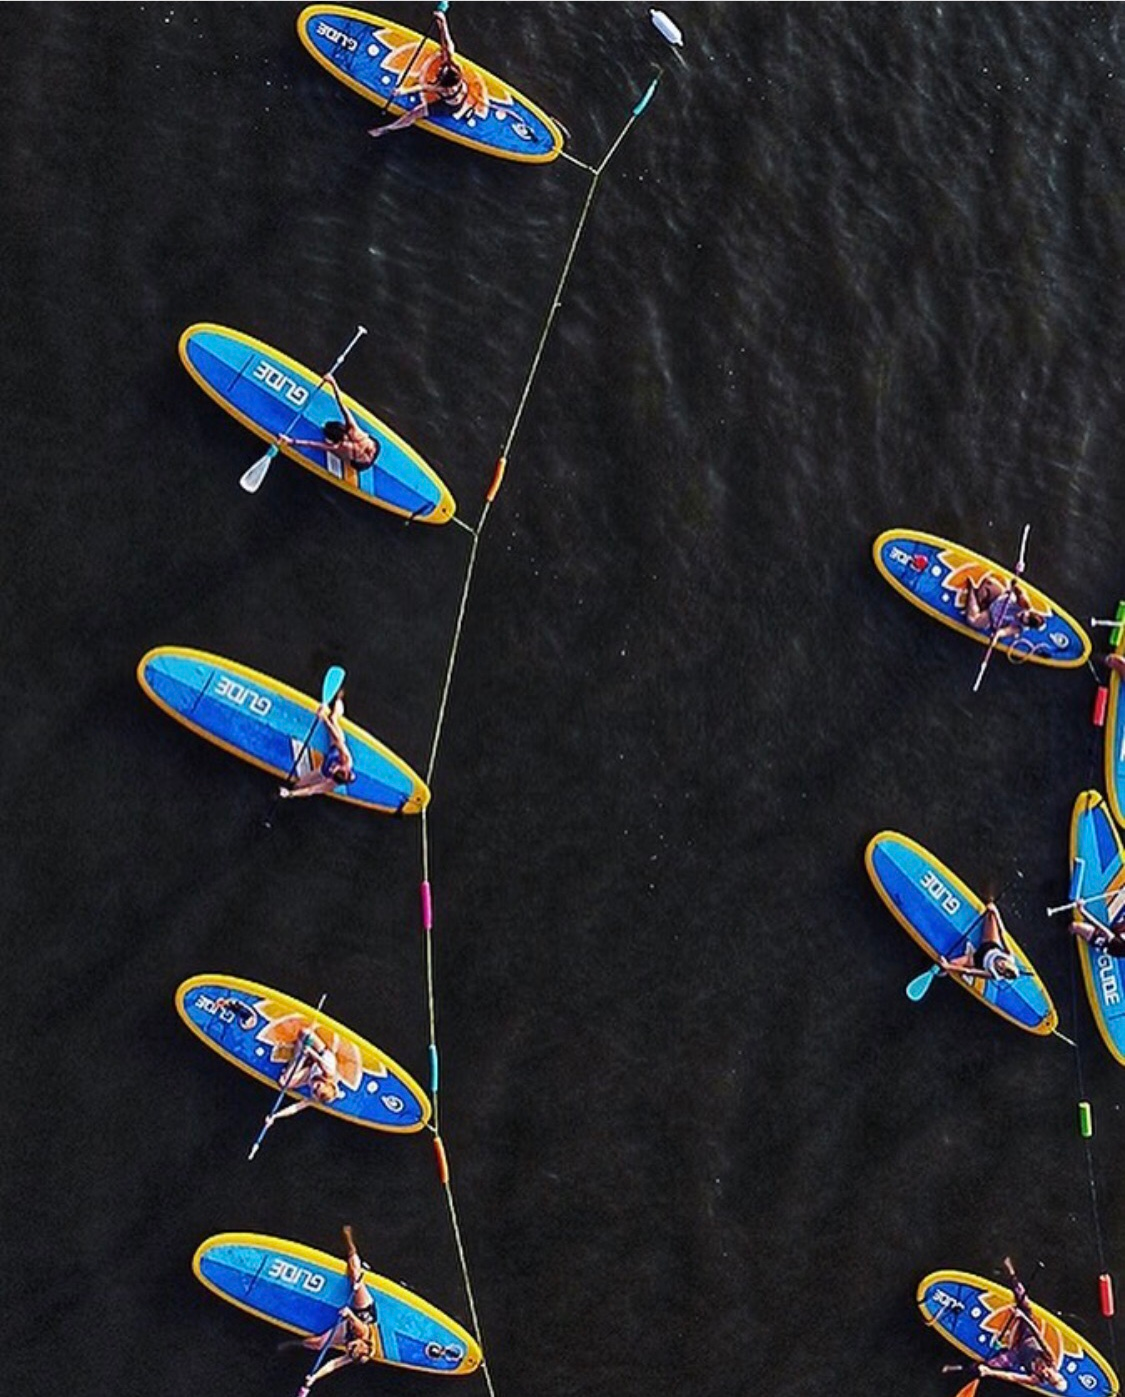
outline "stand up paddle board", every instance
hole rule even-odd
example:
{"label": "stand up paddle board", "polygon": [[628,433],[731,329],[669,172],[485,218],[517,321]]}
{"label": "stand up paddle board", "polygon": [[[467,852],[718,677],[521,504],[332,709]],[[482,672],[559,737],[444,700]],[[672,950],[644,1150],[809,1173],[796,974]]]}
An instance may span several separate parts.
{"label": "stand up paddle board", "polygon": [[310,1027],[335,1055],[340,1075],[338,1087],[342,1092],[331,1105],[320,1103],[305,1086],[289,1092],[290,1098],[305,1100],[317,1109],[372,1129],[403,1133],[421,1131],[430,1117],[430,1103],[417,1083],[385,1053],[333,1019],[298,1000],[260,984],[233,976],[199,975],[182,982],[175,993],[177,1012],[196,1036],[235,1066],[278,1091]]}
{"label": "stand up paddle board", "polygon": [[[909,836],[885,830],[871,838],[865,853],[866,868],[878,894],[898,921],[935,962],[942,957],[952,959],[980,946],[985,904],[960,878]],[[1013,981],[950,976],[957,984],[1009,1022],[1036,1035],[1049,1035],[1057,1027],[1057,1014],[1043,982],[1021,949],[1009,935],[1006,940],[1021,972]]]}
{"label": "stand up paddle board", "polygon": [[[1090,790],[1079,795],[1073,808],[1070,832],[1070,901],[1080,897],[1089,902],[1089,912],[1107,924],[1125,908],[1125,849],[1108,809],[1098,792]],[[1084,939],[1074,937],[1090,1004],[1100,1034],[1113,1057],[1125,1066],[1125,962],[1089,945]]]}
{"label": "stand up paddle board", "polygon": [[[301,11],[296,22],[300,41],[317,62],[349,88],[386,111],[389,118],[399,116],[419,105],[422,82],[435,80],[442,65],[440,44],[396,23],[358,9],[326,4],[314,4]],[[543,163],[555,160],[563,147],[564,134],[555,122],[527,98],[458,52],[456,60],[467,83],[469,105],[462,115],[444,104],[432,104],[427,116],[419,119],[416,126],[486,154],[524,163]]]}
{"label": "stand up paddle board", "polygon": [[[201,323],[186,328],[179,340],[179,356],[190,375],[210,397],[261,439],[273,444],[281,433],[302,440],[322,440],[324,423],[341,416],[329,386],[321,384],[321,375],[256,339],[220,325]],[[382,421],[348,395],[340,393],[359,426],[378,443],[379,451],[370,466],[342,462],[328,451],[282,444],[280,452],[326,481],[367,502],[414,521],[436,524],[446,524],[455,514],[455,502],[447,487],[418,453]]]}
{"label": "stand up paddle board", "polygon": [[[874,563],[887,582],[911,603],[941,623],[987,647],[992,642],[992,633],[975,630],[966,620],[966,583],[978,585],[989,575],[1007,589],[1015,578],[1013,572],[964,547],[930,534],[893,529],[880,534],[873,546]],[[1084,664],[1091,650],[1090,638],[1076,620],[1021,578],[1020,582],[1033,608],[1048,617],[1045,627],[996,641],[996,649],[1007,652],[1013,662],[1028,662],[1055,667],[1074,668]]]}
{"label": "stand up paddle board", "polygon": [[[1108,699],[1105,726],[1105,775],[1108,803],[1118,824],[1125,825],[1125,704],[1122,700],[1122,680],[1115,672],[1110,671],[1108,683]],[[1116,618],[1121,624],[1109,632],[1113,655],[1125,656],[1125,602],[1120,602],[1116,612]]]}
{"label": "stand up paddle board", "polygon": [[[916,1300],[926,1326],[937,1330],[942,1337],[974,1361],[988,1360],[998,1354],[1005,1330],[1013,1318],[1014,1298],[1011,1290],[991,1280],[956,1270],[932,1272],[919,1283]],[[1064,1392],[1072,1397],[1115,1397],[1120,1388],[1116,1373],[1102,1355],[1066,1323],[1031,1300],[1027,1305],[1042,1330],[1054,1364],[1067,1381]],[[1035,1384],[1020,1389],[1059,1397],[1057,1388]]]}
{"label": "stand up paddle board", "polygon": [[[193,1259],[193,1272],[207,1288],[246,1312],[304,1336],[325,1333],[336,1324],[340,1309],[350,1302],[351,1290],[344,1261],[304,1245],[264,1235],[232,1232],[211,1236],[199,1246]],[[380,1350],[378,1361],[430,1374],[465,1375],[475,1371],[482,1361],[480,1346],[458,1323],[404,1287],[366,1270],[363,1278],[373,1295]]]}
{"label": "stand up paddle board", "polygon": [[[162,709],[193,732],[284,781],[297,763],[296,776],[320,767],[331,739],[316,715],[317,701],[258,671],[222,657],[189,648],[167,646],[150,649],[138,663],[137,676],[142,689]],[[345,717],[342,723],[356,770],[356,782],[333,789],[328,795],[372,810],[403,815],[419,813],[429,801],[429,789],[409,766],[375,738]]]}

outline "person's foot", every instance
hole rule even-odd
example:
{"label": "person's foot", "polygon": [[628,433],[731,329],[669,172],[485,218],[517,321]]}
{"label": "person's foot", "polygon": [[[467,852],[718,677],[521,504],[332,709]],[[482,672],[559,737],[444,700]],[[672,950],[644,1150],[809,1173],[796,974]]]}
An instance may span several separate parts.
{"label": "person's foot", "polygon": [[1112,672],[1120,676],[1125,676],[1125,656],[1113,654],[1106,656],[1106,667]]}
{"label": "person's foot", "polygon": [[376,127],[368,130],[367,134],[373,138],[378,138],[383,134],[386,129],[385,127]]}

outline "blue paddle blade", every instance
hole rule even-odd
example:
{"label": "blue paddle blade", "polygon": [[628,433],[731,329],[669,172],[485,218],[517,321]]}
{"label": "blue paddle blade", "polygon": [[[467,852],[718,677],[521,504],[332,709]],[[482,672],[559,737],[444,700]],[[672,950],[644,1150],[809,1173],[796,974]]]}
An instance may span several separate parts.
{"label": "blue paddle blade", "polygon": [[906,988],[906,995],[914,1002],[920,1001],[927,993],[933,980],[942,974],[940,967],[935,965],[918,976],[909,983]]}
{"label": "blue paddle blade", "polygon": [[322,701],[327,705],[331,703],[343,688],[346,678],[346,671],[341,666],[332,666],[326,671],[322,685]]}

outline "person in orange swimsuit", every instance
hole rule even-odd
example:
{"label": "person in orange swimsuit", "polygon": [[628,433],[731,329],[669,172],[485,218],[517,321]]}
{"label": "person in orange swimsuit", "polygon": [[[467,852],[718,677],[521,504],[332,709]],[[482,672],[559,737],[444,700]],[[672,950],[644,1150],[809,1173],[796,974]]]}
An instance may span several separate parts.
{"label": "person in orange swimsuit", "polygon": [[343,463],[352,465],[359,471],[373,464],[379,452],[379,443],[371,436],[362,430],[343,400],[334,377],[330,374],[324,380],[332,389],[342,420],[331,420],[324,422],[322,440],[300,440],[281,433],[278,440],[285,445],[323,450],[335,456]]}
{"label": "person in orange swimsuit", "polygon": [[456,120],[468,110],[472,100],[461,68],[456,61],[456,53],[444,13],[438,10],[435,14],[441,51],[440,64],[432,77],[421,74],[418,85],[419,102],[388,125],[369,129],[368,134],[377,138],[387,133],[407,127],[427,116],[431,107],[437,104],[445,107]]}
{"label": "person in orange swimsuit", "polygon": [[350,1226],[344,1226],[343,1233],[347,1249],[347,1272],[352,1289],[350,1303],[342,1309],[337,1324],[320,1335],[311,1336],[303,1341],[305,1347],[322,1352],[330,1345],[342,1346],[344,1352],[317,1367],[307,1375],[297,1397],[307,1397],[312,1385],[332,1373],[352,1363],[366,1363],[383,1357],[374,1298],[364,1279],[364,1264],[359,1257]]}

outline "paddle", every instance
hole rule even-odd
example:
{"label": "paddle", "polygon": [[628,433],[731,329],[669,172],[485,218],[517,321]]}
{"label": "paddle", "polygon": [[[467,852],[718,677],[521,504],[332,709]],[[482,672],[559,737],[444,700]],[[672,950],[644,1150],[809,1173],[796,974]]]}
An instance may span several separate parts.
{"label": "paddle", "polygon": [[434,23],[434,15],[447,12],[449,7],[449,0],[438,0],[426,30],[422,35],[406,67],[398,77],[391,91],[383,102],[382,111],[386,112],[390,105],[395,99],[407,77],[413,68],[423,48],[429,39]]}
{"label": "paddle", "polygon": [[[275,442],[240,478],[240,485],[248,493],[254,493],[259,489],[265,478],[273,459],[278,453],[281,444]],[[359,325],[351,341],[338,357],[333,365],[320,380],[313,391],[317,392],[344,361],[354,346],[367,332],[365,326]],[[282,435],[287,435],[300,419],[303,414],[303,408],[293,416]]]}
{"label": "paddle", "polygon": [[973,686],[974,694],[978,691],[995,647],[999,639],[1010,604],[1014,598],[1017,579],[1025,570],[1026,549],[1030,530],[1030,524],[1026,524],[1021,539],[1019,555],[1011,583],[1005,597],[1005,604],[1001,612],[1000,620],[996,625]]}
{"label": "paddle", "polygon": [[317,1356],[312,1367],[308,1370],[296,1397],[308,1397],[309,1390],[331,1347],[343,1315],[343,1310],[337,1312],[337,1318],[318,1351]]}
{"label": "paddle", "polygon": [[[253,1161],[265,1137],[274,1121],[288,1090],[288,1084],[296,1072],[308,1043],[317,1026],[314,1019],[302,1036],[298,1047],[291,1062],[282,1075],[280,1091],[258,1135],[249,1152],[248,1160]],[[320,1011],[326,998],[326,993],[321,995],[316,1008],[316,1013]]]}
{"label": "paddle", "polygon": [[[934,980],[947,974],[940,965],[936,963],[907,983],[906,991],[907,997],[913,1002],[918,1002],[924,998]],[[955,945],[955,949],[959,949],[970,937],[985,916],[985,912],[980,912]],[[1011,887],[1015,881],[1022,878],[1022,872],[1017,870],[1005,886],[999,896],[1003,896]]]}
{"label": "paddle", "polygon": [[[346,678],[346,672],[341,666],[331,666],[324,674],[321,689],[321,698],[323,705],[329,708],[343,689]],[[298,752],[294,758],[284,782],[285,787],[292,781],[315,733],[320,720],[319,714],[314,720]],[[275,791],[263,823],[266,829],[272,828],[272,818],[280,792]]]}

